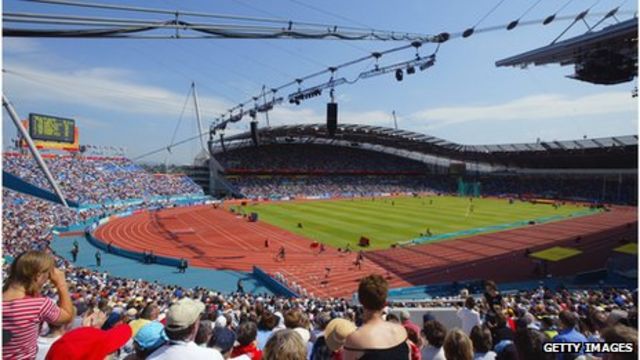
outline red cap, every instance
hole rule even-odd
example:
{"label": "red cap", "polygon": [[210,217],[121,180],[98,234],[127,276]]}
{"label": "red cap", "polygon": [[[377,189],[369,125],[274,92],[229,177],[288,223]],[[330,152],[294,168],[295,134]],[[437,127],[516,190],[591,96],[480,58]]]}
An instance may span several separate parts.
{"label": "red cap", "polygon": [[83,327],[75,329],[65,334],[52,345],[46,356],[46,360],[55,360],[59,359],[72,360],[102,360],[108,355],[120,349],[132,336],[132,331],[129,325],[122,324],[106,331],[91,327]]}

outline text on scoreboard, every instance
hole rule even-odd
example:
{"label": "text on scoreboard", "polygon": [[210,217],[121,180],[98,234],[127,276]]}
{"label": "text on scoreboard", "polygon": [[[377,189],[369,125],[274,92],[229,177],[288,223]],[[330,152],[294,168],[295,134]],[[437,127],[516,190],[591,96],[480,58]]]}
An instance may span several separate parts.
{"label": "text on scoreboard", "polygon": [[52,141],[70,143],[74,143],[75,129],[75,120],[46,115],[30,113],[29,116],[29,134],[33,140]]}

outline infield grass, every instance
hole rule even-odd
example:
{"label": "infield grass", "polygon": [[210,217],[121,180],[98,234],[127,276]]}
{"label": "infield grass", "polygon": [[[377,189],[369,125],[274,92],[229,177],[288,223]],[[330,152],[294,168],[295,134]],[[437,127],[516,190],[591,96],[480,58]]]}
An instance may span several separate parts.
{"label": "infield grass", "polygon": [[[344,247],[349,243],[352,249],[356,250],[358,241],[361,236],[368,237],[371,241],[370,249],[388,248],[391,244],[417,238],[429,229],[433,235],[438,235],[471,229],[535,219],[557,215],[565,216],[586,210],[581,206],[567,204],[556,209],[551,205],[516,201],[510,205],[506,199],[474,198],[472,202],[467,198],[451,196],[422,196],[418,197],[372,198],[279,202],[246,205],[242,211],[259,213],[259,221],[263,221],[287,230],[335,247]],[[470,204],[473,204],[473,212],[470,212]]]}

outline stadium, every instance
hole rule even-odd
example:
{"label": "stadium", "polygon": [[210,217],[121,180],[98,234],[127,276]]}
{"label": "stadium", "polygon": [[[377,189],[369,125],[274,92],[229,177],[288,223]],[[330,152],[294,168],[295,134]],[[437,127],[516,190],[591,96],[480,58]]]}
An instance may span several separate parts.
{"label": "stadium", "polygon": [[[451,107],[427,112],[432,118],[449,111],[454,119],[425,129],[404,118],[399,126],[394,110],[392,123],[342,120],[362,118],[350,113],[339,115],[337,102],[354,105],[334,93],[365,79],[391,73],[396,84],[434,66],[440,46],[497,31],[497,26],[431,35],[387,33],[354,26],[328,28],[315,22],[288,22],[288,29],[269,25],[274,19],[182,11],[175,11],[176,19],[162,23],[145,19],[90,17],[89,9],[167,15],[165,10],[108,4],[82,4],[54,0],[3,10],[5,38],[68,42],[112,40],[117,46],[128,41],[146,41],[170,28],[188,39],[192,32],[214,42],[226,37],[237,41],[303,40],[336,37],[341,44],[359,40],[410,43],[336,65],[262,92],[225,111],[205,126],[199,112],[215,103],[210,94],[200,97],[193,82],[168,145],[163,142],[173,126],[124,129],[92,119],[89,103],[111,107],[108,95],[86,89],[85,103],[68,112],[47,103],[46,94],[26,91],[12,78],[45,83],[43,75],[15,62],[23,53],[10,44],[3,96],[3,359],[174,359],[193,358],[337,359],[384,358],[395,359],[512,359],[637,357],[638,177],[637,88],[622,101],[607,93],[601,111],[587,116],[598,96],[590,93],[580,101],[550,102],[548,110],[513,100],[504,106],[468,107],[499,119],[505,113],[531,112],[533,119],[527,126],[498,124],[501,130],[468,124],[466,138],[455,137],[459,124],[471,123],[476,115]],[[637,80],[637,17],[620,22],[619,7],[600,15],[604,18],[585,33],[494,62],[496,67],[559,64],[576,66],[566,94],[578,87],[615,86]],[[581,125],[560,125],[561,117],[576,112],[600,123],[617,116],[634,115],[632,126],[592,125],[597,137],[583,136]],[[321,117],[297,107],[324,92],[331,95]],[[100,68],[66,75],[79,78],[131,76],[126,72]],[[187,105],[192,101],[195,117],[190,138],[177,140]],[[188,22],[179,16],[262,22],[261,26]],[[157,109],[138,109],[134,98],[129,107],[133,115],[161,113],[181,102],[152,103]],[[364,60],[371,64],[352,81],[333,76]],[[48,3],[70,11],[67,15],[22,12]],[[413,58],[389,65],[379,59],[408,49]],[[51,91],[62,104],[66,85],[61,76]],[[540,132],[555,135],[526,142],[545,119],[551,119]],[[483,143],[472,139],[502,131],[500,141]],[[552,349],[546,343],[579,343],[575,350]],[[495,95],[487,84],[469,84],[470,91],[486,88],[486,99]],[[615,350],[591,350],[583,344],[608,343]],[[330,75],[330,81],[306,87],[318,75]],[[563,20],[585,21],[588,10]],[[421,47],[435,44],[435,52],[425,57]],[[192,144],[191,154],[179,153],[182,144]],[[633,111],[614,109],[629,102],[632,97]],[[145,88],[128,85],[126,96]],[[521,25],[515,19],[506,28],[508,32]],[[169,162],[184,154],[187,163]],[[94,88],[117,84],[110,79]],[[614,18],[615,25],[597,27]],[[501,6],[501,1],[478,24]],[[121,143],[137,149],[132,154]],[[20,49],[36,46],[23,42]]]}

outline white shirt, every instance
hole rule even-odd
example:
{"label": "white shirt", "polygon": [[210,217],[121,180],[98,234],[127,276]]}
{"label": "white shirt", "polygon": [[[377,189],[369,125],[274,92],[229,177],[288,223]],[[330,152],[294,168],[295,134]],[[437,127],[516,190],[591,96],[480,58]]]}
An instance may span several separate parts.
{"label": "white shirt", "polygon": [[490,351],[486,353],[474,353],[474,357],[473,360],[495,360],[497,354],[495,352],[491,351]]}
{"label": "white shirt", "polygon": [[446,360],[446,359],[443,348],[442,347],[438,348],[434,347],[430,345],[426,345],[428,346],[423,347],[421,351],[421,356],[422,360]]}
{"label": "white shirt", "polygon": [[152,360],[182,360],[186,359],[191,360],[224,360],[221,354],[217,349],[199,347],[194,341],[187,342],[174,341],[164,345],[152,353],[147,359]]}
{"label": "white shirt", "polygon": [[35,359],[38,360],[44,360],[52,344],[60,338],[60,336],[56,336],[58,337],[38,337],[37,342],[38,349],[36,355]]}
{"label": "white shirt", "polygon": [[469,336],[471,331],[474,326],[478,326],[482,324],[480,316],[478,312],[474,310],[471,310],[465,307],[458,310],[457,315],[462,321],[462,328],[465,333]]}

